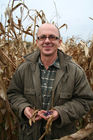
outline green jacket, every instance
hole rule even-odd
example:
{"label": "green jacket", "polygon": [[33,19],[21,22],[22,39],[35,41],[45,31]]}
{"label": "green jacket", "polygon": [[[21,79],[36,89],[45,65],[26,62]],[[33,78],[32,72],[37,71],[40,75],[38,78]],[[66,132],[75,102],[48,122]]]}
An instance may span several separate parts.
{"label": "green jacket", "polygon": [[[90,107],[93,103],[93,93],[89,85],[88,81],[82,68],[72,61],[70,56],[68,56],[62,52],[58,50],[58,55],[60,62],[60,64],[61,68],[57,71],[54,84],[53,90],[54,94],[54,98],[53,107],[58,111],[60,116],[57,120],[53,122],[52,126],[52,130],[51,134],[46,136],[46,140],[50,140],[62,137],[63,136],[76,132],[75,124],[75,120],[79,119],[82,115],[86,114],[90,109]],[[7,92],[8,97],[11,107],[17,114],[20,120],[21,132],[20,130],[21,137],[18,139],[23,140],[38,140],[40,136],[40,132],[41,122],[43,121],[38,121],[31,126],[29,126],[28,121],[25,116],[24,118],[23,112],[24,108],[28,106],[34,107],[37,109],[42,109],[42,98],[40,80],[40,72],[38,64],[38,59],[40,52],[38,51],[33,52],[35,53],[30,54],[25,57],[25,62],[22,63],[18,68],[13,76],[12,81],[11,79],[10,85]]]}

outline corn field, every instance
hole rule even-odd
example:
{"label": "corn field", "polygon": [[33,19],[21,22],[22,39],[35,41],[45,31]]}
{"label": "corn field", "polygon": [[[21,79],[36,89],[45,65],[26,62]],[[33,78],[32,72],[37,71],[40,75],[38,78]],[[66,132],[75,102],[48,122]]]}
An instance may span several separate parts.
{"label": "corn field", "polygon": [[[37,47],[35,41],[36,36],[36,32],[40,24],[42,24],[46,22],[48,22],[44,13],[42,10],[39,11],[31,9],[31,10],[23,3],[19,2],[18,4],[15,4],[14,0],[13,0],[10,7],[9,4],[5,12],[5,24],[4,26],[2,22],[0,22],[0,140],[17,140],[18,138],[18,121],[15,114],[14,113],[11,109],[8,102],[6,93],[8,86],[13,74],[16,69],[18,65],[24,61],[23,56],[37,49]],[[74,61],[80,65],[85,71],[89,82],[93,90],[93,39],[89,40],[90,41],[85,42],[82,40],[77,40],[77,39],[73,37],[68,39],[67,39],[64,44],[63,42],[59,49],[63,50],[64,52],[73,57],[73,61]],[[79,129],[85,126],[89,123],[93,124],[92,123],[92,114],[93,112],[91,108],[91,112],[89,112],[87,116],[84,116],[83,120],[81,119],[77,124]],[[16,21],[14,17],[16,10],[19,10],[20,14],[20,18],[16,16]],[[27,27],[24,26],[25,21],[26,21],[29,20],[30,25],[27,25]],[[31,39],[30,43],[26,41],[26,40],[29,35]],[[63,24],[59,29],[63,28],[64,26],[67,28],[67,24]],[[93,134],[93,128],[90,134]],[[24,11],[26,11],[26,15],[24,15]],[[64,139],[61,140],[65,140],[65,137]],[[77,139],[80,140],[80,139],[81,138]]]}

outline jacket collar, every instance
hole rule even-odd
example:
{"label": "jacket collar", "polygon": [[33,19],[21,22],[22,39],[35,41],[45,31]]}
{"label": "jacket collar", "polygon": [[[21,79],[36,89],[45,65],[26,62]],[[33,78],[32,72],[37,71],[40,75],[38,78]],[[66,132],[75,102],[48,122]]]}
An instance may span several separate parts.
{"label": "jacket collar", "polygon": [[[58,49],[58,55],[60,63],[61,68],[64,68],[67,64],[68,61],[71,60],[72,57],[69,56],[65,54],[65,53]],[[24,57],[25,60],[30,62],[34,64],[36,64],[36,62],[37,62],[40,55],[40,51],[38,50],[36,51],[35,51],[32,53],[25,56]]]}
{"label": "jacket collar", "polygon": [[36,63],[38,60],[39,54],[40,56],[40,51],[38,49],[37,51],[33,51],[35,52],[29,54],[25,56],[24,55],[24,59],[27,61],[30,61],[32,63]]}
{"label": "jacket collar", "polygon": [[59,50],[58,51],[58,55],[60,63],[61,69],[63,69],[67,66],[68,62],[69,61],[70,61],[72,57],[70,56],[69,56],[63,52]]}

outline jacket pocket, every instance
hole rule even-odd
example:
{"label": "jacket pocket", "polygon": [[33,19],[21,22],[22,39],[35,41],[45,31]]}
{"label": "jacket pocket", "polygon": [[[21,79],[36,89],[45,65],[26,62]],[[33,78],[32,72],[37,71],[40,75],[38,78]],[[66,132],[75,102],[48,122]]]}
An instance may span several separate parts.
{"label": "jacket pocket", "polygon": [[31,126],[25,125],[27,126],[23,127],[23,131],[26,136],[27,134],[27,136],[32,134],[33,132],[33,127]]}
{"label": "jacket pocket", "polygon": [[63,99],[71,99],[72,97],[72,93],[68,92],[63,92],[60,94],[60,98]]}
{"label": "jacket pocket", "polygon": [[62,92],[61,94],[60,92],[59,99],[57,105],[62,105],[66,102],[71,100],[72,98],[72,94],[69,92]]}
{"label": "jacket pocket", "polygon": [[[34,133],[33,127],[30,127],[28,124],[24,123],[25,124],[20,124],[19,131],[19,140],[29,140],[33,140],[33,131]],[[31,139],[31,138],[32,138],[32,139]]]}

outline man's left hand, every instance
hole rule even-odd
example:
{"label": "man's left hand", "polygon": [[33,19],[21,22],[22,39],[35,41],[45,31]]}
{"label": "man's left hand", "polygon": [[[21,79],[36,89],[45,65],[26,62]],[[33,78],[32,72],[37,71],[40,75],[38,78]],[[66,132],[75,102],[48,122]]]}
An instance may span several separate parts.
{"label": "man's left hand", "polygon": [[53,109],[48,111],[44,110],[40,110],[38,113],[39,116],[44,119],[47,120],[52,116],[53,116],[53,120],[55,120],[59,117],[59,113],[55,110]]}

